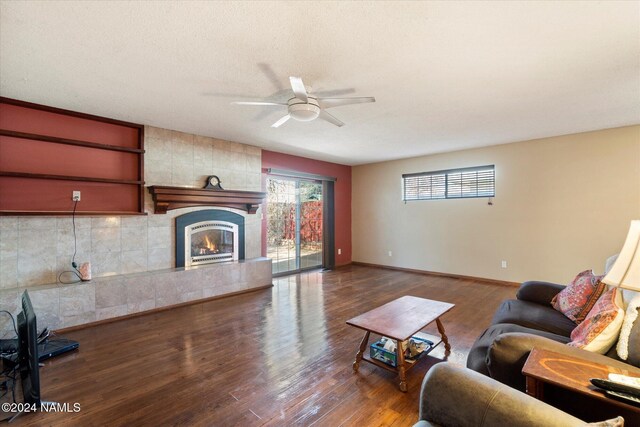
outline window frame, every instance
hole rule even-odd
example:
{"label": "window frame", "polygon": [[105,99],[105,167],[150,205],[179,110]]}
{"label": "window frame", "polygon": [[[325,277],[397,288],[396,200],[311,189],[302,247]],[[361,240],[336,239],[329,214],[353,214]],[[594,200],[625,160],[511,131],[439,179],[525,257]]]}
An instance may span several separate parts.
{"label": "window frame", "polygon": [[[495,164],[488,165],[430,171],[424,172],[402,174],[402,201],[407,202],[431,200],[466,199],[491,197],[495,197]],[[407,198],[407,180],[413,178],[420,178],[422,177],[431,177],[429,181],[430,197],[424,197],[424,195],[420,195],[420,189],[416,190],[416,198]],[[467,174],[476,172],[473,182],[475,185],[475,193],[469,193],[466,196],[463,190],[464,182],[463,174]],[[478,184],[481,181],[477,173],[491,171],[490,180],[483,186],[488,186],[489,190],[479,194]],[[459,174],[460,178],[454,178],[454,180],[458,180],[460,189],[454,193],[450,189],[452,185],[456,185],[455,181],[451,181],[450,176]],[[434,188],[437,190],[439,195],[433,196]],[[438,177],[438,182],[434,183],[433,177]],[[419,187],[419,182],[413,185]],[[483,177],[483,182],[487,179]],[[444,179],[444,184],[441,183]]]}

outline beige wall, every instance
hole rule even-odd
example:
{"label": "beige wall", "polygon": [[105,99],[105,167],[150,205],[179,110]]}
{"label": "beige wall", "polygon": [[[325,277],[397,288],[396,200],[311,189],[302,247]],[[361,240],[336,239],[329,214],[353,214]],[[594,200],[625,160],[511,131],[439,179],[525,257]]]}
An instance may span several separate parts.
{"label": "beige wall", "polygon": [[[414,158],[353,167],[353,261],[511,281],[534,279],[567,282],[579,271],[589,268],[602,272],[605,258],[621,249],[631,219],[640,219],[640,125]],[[402,202],[401,174],[481,165],[496,164],[496,195],[490,207],[487,198]],[[507,260],[508,269],[501,268],[501,260]]]}

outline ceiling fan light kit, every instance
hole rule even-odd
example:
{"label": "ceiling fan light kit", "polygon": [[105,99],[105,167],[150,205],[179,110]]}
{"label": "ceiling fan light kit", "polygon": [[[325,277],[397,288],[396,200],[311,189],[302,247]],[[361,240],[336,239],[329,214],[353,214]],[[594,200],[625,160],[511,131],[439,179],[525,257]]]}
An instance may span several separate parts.
{"label": "ceiling fan light kit", "polygon": [[305,122],[312,121],[319,118],[339,127],[344,126],[343,122],[325,111],[326,109],[341,106],[360,103],[366,103],[375,102],[375,97],[329,98],[319,98],[310,94],[311,88],[305,86],[301,78],[297,77],[290,77],[290,83],[294,96],[286,104],[267,101],[242,101],[232,102],[232,104],[239,105],[266,106],[287,106],[288,113],[271,126],[277,128],[292,118],[298,121]]}
{"label": "ceiling fan light kit", "polygon": [[[289,109],[289,115],[293,118],[299,121],[310,121],[316,119],[319,115],[321,110],[317,103],[313,101],[310,97],[308,103],[291,103],[290,100]],[[293,101],[298,101],[298,99],[294,97]]]}

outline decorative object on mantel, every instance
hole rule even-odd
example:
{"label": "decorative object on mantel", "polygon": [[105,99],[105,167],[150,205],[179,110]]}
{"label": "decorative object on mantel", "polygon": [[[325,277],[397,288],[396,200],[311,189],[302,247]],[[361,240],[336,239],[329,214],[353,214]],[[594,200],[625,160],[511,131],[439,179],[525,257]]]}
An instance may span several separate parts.
{"label": "decorative object on mantel", "polygon": [[154,204],[154,213],[159,214],[164,214],[169,210],[192,207],[209,206],[226,207],[245,211],[249,214],[255,214],[259,206],[266,197],[266,193],[262,192],[241,191],[229,190],[201,189],[182,187],[160,186],[149,186],[148,189],[152,196]]}
{"label": "decorative object on mantel", "polygon": [[209,189],[224,190],[221,185],[221,181],[216,175],[212,175],[207,177],[206,182],[204,189]]}

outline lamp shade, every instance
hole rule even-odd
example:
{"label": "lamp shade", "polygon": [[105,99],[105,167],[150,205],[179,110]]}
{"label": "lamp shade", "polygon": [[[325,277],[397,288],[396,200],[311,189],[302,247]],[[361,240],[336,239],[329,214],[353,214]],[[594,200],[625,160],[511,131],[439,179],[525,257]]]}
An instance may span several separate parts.
{"label": "lamp shade", "polygon": [[613,266],[606,276],[601,280],[609,285],[637,291],[640,291],[640,220],[632,220],[626,240],[618,257]]}

